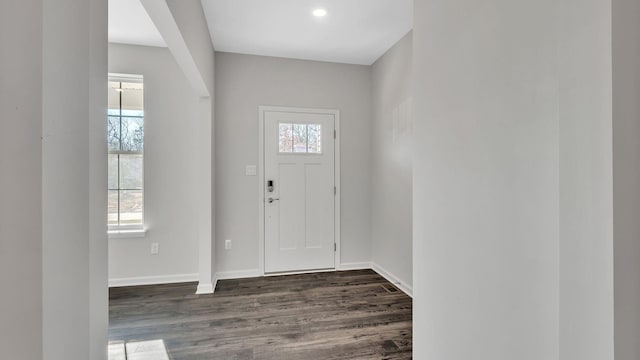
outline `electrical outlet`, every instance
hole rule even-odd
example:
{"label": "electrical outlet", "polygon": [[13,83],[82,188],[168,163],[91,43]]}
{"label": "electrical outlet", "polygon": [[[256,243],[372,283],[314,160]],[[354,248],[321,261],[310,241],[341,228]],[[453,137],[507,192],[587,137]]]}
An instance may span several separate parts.
{"label": "electrical outlet", "polygon": [[231,250],[232,248],[232,243],[230,239],[226,239],[228,240],[225,240],[225,250]]}
{"label": "electrical outlet", "polygon": [[151,246],[151,254],[153,255],[157,255],[159,252],[159,243],[152,243]]}

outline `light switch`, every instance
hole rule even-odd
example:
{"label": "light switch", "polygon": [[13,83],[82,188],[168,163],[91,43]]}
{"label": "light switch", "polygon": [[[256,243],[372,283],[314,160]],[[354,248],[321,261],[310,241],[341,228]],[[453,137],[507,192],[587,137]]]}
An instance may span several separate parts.
{"label": "light switch", "polygon": [[256,165],[247,165],[246,168],[246,176],[256,176],[257,174],[257,169]]}

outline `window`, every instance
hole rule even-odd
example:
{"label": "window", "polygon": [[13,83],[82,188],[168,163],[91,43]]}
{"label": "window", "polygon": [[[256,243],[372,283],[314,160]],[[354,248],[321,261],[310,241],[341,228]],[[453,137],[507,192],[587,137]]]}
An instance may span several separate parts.
{"label": "window", "polygon": [[279,123],[279,153],[304,153],[321,154],[321,124],[286,123]]}
{"label": "window", "polygon": [[143,171],[144,129],[143,86],[142,77],[130,76],[110,76],[108,86],[109,103],[107,121],[108,159],[108,223],[110,230],[127,229],[143,229],[144,191]]}

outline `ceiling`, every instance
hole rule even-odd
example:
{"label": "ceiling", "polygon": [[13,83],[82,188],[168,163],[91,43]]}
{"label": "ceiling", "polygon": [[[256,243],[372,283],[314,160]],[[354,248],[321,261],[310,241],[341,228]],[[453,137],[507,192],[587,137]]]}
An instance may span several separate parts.
{"label": "ceiling", "polygon": [[164,40],[150,18],[139,0],[109,0],[108,3],[109,8],[108,13],[109,18],[108,25],[108,42],[162,47],[166,47]]}
{"label": "ceiling", "polygon": [[[214,46],[217,51],[333,62],[369,65],[373,63],[412,28],[413,0],[201,0]],[[155,46],[166,46],[160,35],[139,0],[109,0],[109,42]],[[323,19],[312,16],[313,9],[324,8],[328,13]]]}
{"label": "ceiling", "polygon": [[[214,45],[218,51],[335,62],[370,65],[383,54],[412,28],[413,8],[413,0],[202,0],[203,6]],[[315,18],[311,12],[317,8],[324,8],[329,12],[325,18]]]}

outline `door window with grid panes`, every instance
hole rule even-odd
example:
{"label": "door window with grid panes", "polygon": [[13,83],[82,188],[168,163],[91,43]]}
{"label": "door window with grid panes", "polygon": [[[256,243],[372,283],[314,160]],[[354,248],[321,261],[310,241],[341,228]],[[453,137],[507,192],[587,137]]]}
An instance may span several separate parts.
{"label": "door window with grid panes", "polygon": [[108,224],[110,229],[142,229],[144,222],[144,154],[144,118],[143,93],[144,89],[142,77],[132,76],[109,77],[108,90],[109,102],[107,122],[108,162]]}

